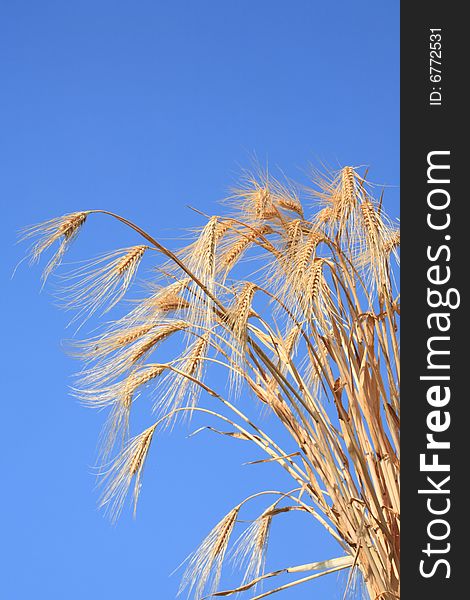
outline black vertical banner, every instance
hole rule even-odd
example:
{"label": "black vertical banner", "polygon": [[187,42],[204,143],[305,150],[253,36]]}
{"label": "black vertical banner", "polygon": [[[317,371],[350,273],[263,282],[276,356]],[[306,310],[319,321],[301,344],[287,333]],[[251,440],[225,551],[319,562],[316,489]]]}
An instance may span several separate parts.
{"label": "black vertical banner", "polygon": [[469,569],[463,565],[467,554],[462,543],[468,536],[468,463],[470,436],[467,406],[470,402],[467,380],[470,373],[469,330],[466,316],[466,280],[470,277],[468,244],[470,237],[468,218],[469,194],[463,191],[463,180],[470,171],[463,140],[469,121],[463,109],[468,77],[465,23],[458,3],[431,1],[423,3],[401,3],[401,211],[402,247],[401,258],[402,305],[401,334],[403,375],[402,390],[402,529],[401,538],[402,598],[406,600],[415,598],[432,599],[469,597],[468,586]]}

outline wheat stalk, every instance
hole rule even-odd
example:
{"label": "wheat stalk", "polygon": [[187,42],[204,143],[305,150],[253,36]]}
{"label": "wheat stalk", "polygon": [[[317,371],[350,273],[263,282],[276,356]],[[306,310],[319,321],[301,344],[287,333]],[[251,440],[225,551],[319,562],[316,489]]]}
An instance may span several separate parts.
{"label": "wheat stalk", "polygon": [[[101,334],[71,344],[73,353],[85,363],[74,392],[86,405],[109,411],[103,435],[100,473],[105,487],[100,502],[116,519],[132,484],[134,513],[141,486],[142,473],[156,430],[195,412],[223,424],[223,431],[212,425],[202,428],[251,445],[263,456],[251,462],[276,464],[294,481],[295,492],[262,491],[243,500],[217,524],[190,560],[182,584],[195,599],[205,595],[226,596],[246,592],[282,573],[314,572],[254,597],[262,598],[344,568],[361,575],[368,598],[391,600],[400,595],[400,515],[398,290],[395,281],[400,237],[398,228],[388,220],[363,174],[348,166],[334,173],[315,173],[308,194],[315,199],[314,212],[307,217],[298,188],[275,180],[266,173],[246,174],[241,186],[228,200],[228,215],[210,217],[189,245],[174,253],[137,225],[120,216],[106,211],[76,212],[28,229],[24,237],[34,239],[30,254],[33,261],[58,244],[44,272],[45,279],[58,266],[71,241],[91,216],[109,216],[134,230],[146,243],[109,253],[65,275],[66,306],[83,318],[112,309],[131,285],[144,253],[155,258],[148,297],[137,299],[131,311],[107,324]],[[312,548],[316,562],[264,573],[272,522],[295,509],[321,525],[340,545],[344,555],[317,561],[318,548]],[[235,543],[235,556],[245,573],[240,586],[219,590],[223,564],[242,510],[249,510],[251,499],[276,495]],[[129,439],[133,407],[139,395],[149,398],[153,425]],[[205,375],[213,368],[225,370],[231,386],[221,391]],[[259,405],[274,418],[267,421],[256,416]]]}

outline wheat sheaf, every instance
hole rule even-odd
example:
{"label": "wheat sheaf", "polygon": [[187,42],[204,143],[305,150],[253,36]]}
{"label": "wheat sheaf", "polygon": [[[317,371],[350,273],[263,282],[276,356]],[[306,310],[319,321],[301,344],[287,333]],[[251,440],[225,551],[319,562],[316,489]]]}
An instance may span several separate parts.
{"label": "wheat sheaf", "polygon": [[[375,199],[375,188],[359,170],[348,166],[336,172],[314,175],[308,187],[278,181],[266,174],[247,174],[225,203],[223,215],[209,217],[187,245],[173,251],[130,220],[106,210],[76,212],[27,228],[23,236],[31,241],[30,258],[34,262],[57,246],[44,269],[44,282],[59,267],[70,245],[91,218],[113,218],[142,238],[139,245],[113,250],[60,276],[62,305],[73,311],[78,322],[99,318],[118,304],[132,285],[142,260],[152,262],[153,268],[146,276],[145,296],[133,301],[131,310],[106,323],[92,338],[72,341],[72,352],[84,363],[73,392],[88,406],[109,411],[102,435],[101,505],[116,519],[132,487],[134,510],[140,493],[145,462],[161,429],[197,413],[210,421],[205,429],[254,445],[260,462],[274,463],[292,479],[290,489],[260,490],[239,502],[222,518],[191,557],[181,585],[193,598],[222,597],[245,593],[256,600],[338,571],[348,570],[346,589],[360,576],[366,596],[374,600],[392,600],[400,597],[399,386],[399,296],[396,283],[400,237],[398,227],[385,215],[382,202]],[[314,562],[267,572],[265,567],[273,521],[295,510],[321,524],[343,551],[337,558],[319,556],[320,548],[312,548]],[[231,555],[243,573],[238,588],[220,589],[222,568]],[[149,426],[139,433],[132,432],[132,417],[135,401],[141,395],[148,400]],[[254,499],[267,502],[261,513],[247,520]],[[287,583],[271,584],[280,574],[295,574]],[[226,378],[208,376],[212,368],[226,369]],[[260,420],[253,419],[253,409],[245,410],[247,402],[259,407]]]}

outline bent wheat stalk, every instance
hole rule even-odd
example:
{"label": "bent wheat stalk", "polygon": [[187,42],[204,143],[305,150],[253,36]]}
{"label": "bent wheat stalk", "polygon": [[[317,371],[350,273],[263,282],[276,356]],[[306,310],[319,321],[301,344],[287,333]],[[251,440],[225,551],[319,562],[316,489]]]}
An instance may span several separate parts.
{"label": "bent wheat stalk", "polygon": [[[74,392],[85,404],[109,411],[102,442],[102,504],[115,519],[121,512],[129,488],[134,485],[134,510],[139,496],[144,464],[160,428],[196,412],[223,425],[211,424],[203,429],[254,445],[259,457],[251,463],[273,462],[293,479],[295,491],[261,491],[240,502],[217,524],[190,559],[182,584],[195,598],[228,596],[257,589],[258,584],[287,573],[314,572],[254,596],[262,598],[343,569],[360,573],[369,598],[395,599],[400,595],[399,391],[398,294],[394,274],[400,238],[398,229],[385,216],[364,176],[348,166],[336,173],[315,176],[309,192],[315,198],[313,215],[306,216],[299,189],[266,176],[247,175],[242,186],[229,197],[227,215],[210,217],[191,243],[175,253],[138,226],[113,212],[98,210],[79,211],[26,229],[24,236],[33,240],[30,255],[35,262],[57,242],[59,246],[45,268],[44,279],[59,265],[71,242],[89,218],[103,216],[116,219],[142,236],[142,244],[106,254],[62,277],[63,304],[83,318],[108,311],[120,301],[133,282],[141,260],[154,258],[157,263],[147,296],[139,299],[128,313],[107,324],[101,334],[72,343],[73,353],[85,362]],[[316,548],[310,564],[264,572],[273,520],[295,510],[319,522],[344,552],[338,558],[320,557]],[[131,437],[133,405],[139,396],[148,394],[151,423],[146,430]],[[219,590],[223,565],[233,546],[232,554],[245,573],[239,587]],[[237,539],[234,534],[251,499],[275,496]],[[262,426],[247,415],[238,397],[242,392],[245,403],[248,397],[273,416]],[[208,377],[212,367],[225,368],[230,385],[227,398]],[[168,338],[180,337],[178,345],[166,345]]]}

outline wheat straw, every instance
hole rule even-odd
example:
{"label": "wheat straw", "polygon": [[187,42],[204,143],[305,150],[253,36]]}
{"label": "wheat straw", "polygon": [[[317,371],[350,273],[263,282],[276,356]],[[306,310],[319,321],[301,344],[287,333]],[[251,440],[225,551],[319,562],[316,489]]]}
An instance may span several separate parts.
{"label": "wheat straw", "polygon": [[[306,190],[315,203],[311,216],[302,206],[300,188],[273,179],[266,171],[247,175],[228,200],[228,215],[210,217],[188,244],[175,253],[126,218],[103,211],[76,212],[27,229],[24,236],[34,240],[29,255],[34,262],[56,242],[60,245],[46,267],[45,278],[60,262],[89,215],[110,216],[142,236],[146,243],[119,250],[93,260],[63,276],[66,307],[82,318],[112,310],[114,318],[90,338],[71,343],[72,353],[85,363],[73,392],[87,405],[108,412],[102,435],[100,474],[104,486],[100,504],[116,519],[133,484],[134,513],[140,492],[143,469],[157,428],[176,424],[178,416],[198,414],[223,424],[223,429],[212,423],[201,428],[250,445],[257,451],[250,463],[275,465],[294,481],[295,492],[276,492],[277,500],[260,511],[235,544],[234,558],[244,573],[241,585],[220,590],[222,568],[243,511],[248,511],[251,500],[275,492],[262,491],[243,500],[217,524],[189,560],[182,587],[198,600],[209,594],[228,596],[246,592],[283,573],[314,572],[254,596],[259,599],[342,569],[350,569],[347,588],[359,572],[368,598],[394,600],[400,595],[399,312],[396,273],[400,235],[398,228],[387,218],[364,174],[348,165],[335,173],[313,173],[312,186]],[[342,548],[342,556],[317,560],[322,547],[312,547],[315,562],[264,573],[273,522],[281,515],[295,510],[322,527]],[[139,264],[145,254],[154,259],[156,268],[146,275],[147,291],[124,316],[113,309],[134,281]],[[158,413],[158,421],[129,440],[135,408]],[[219,376],[207,377],[213,368]]]}

